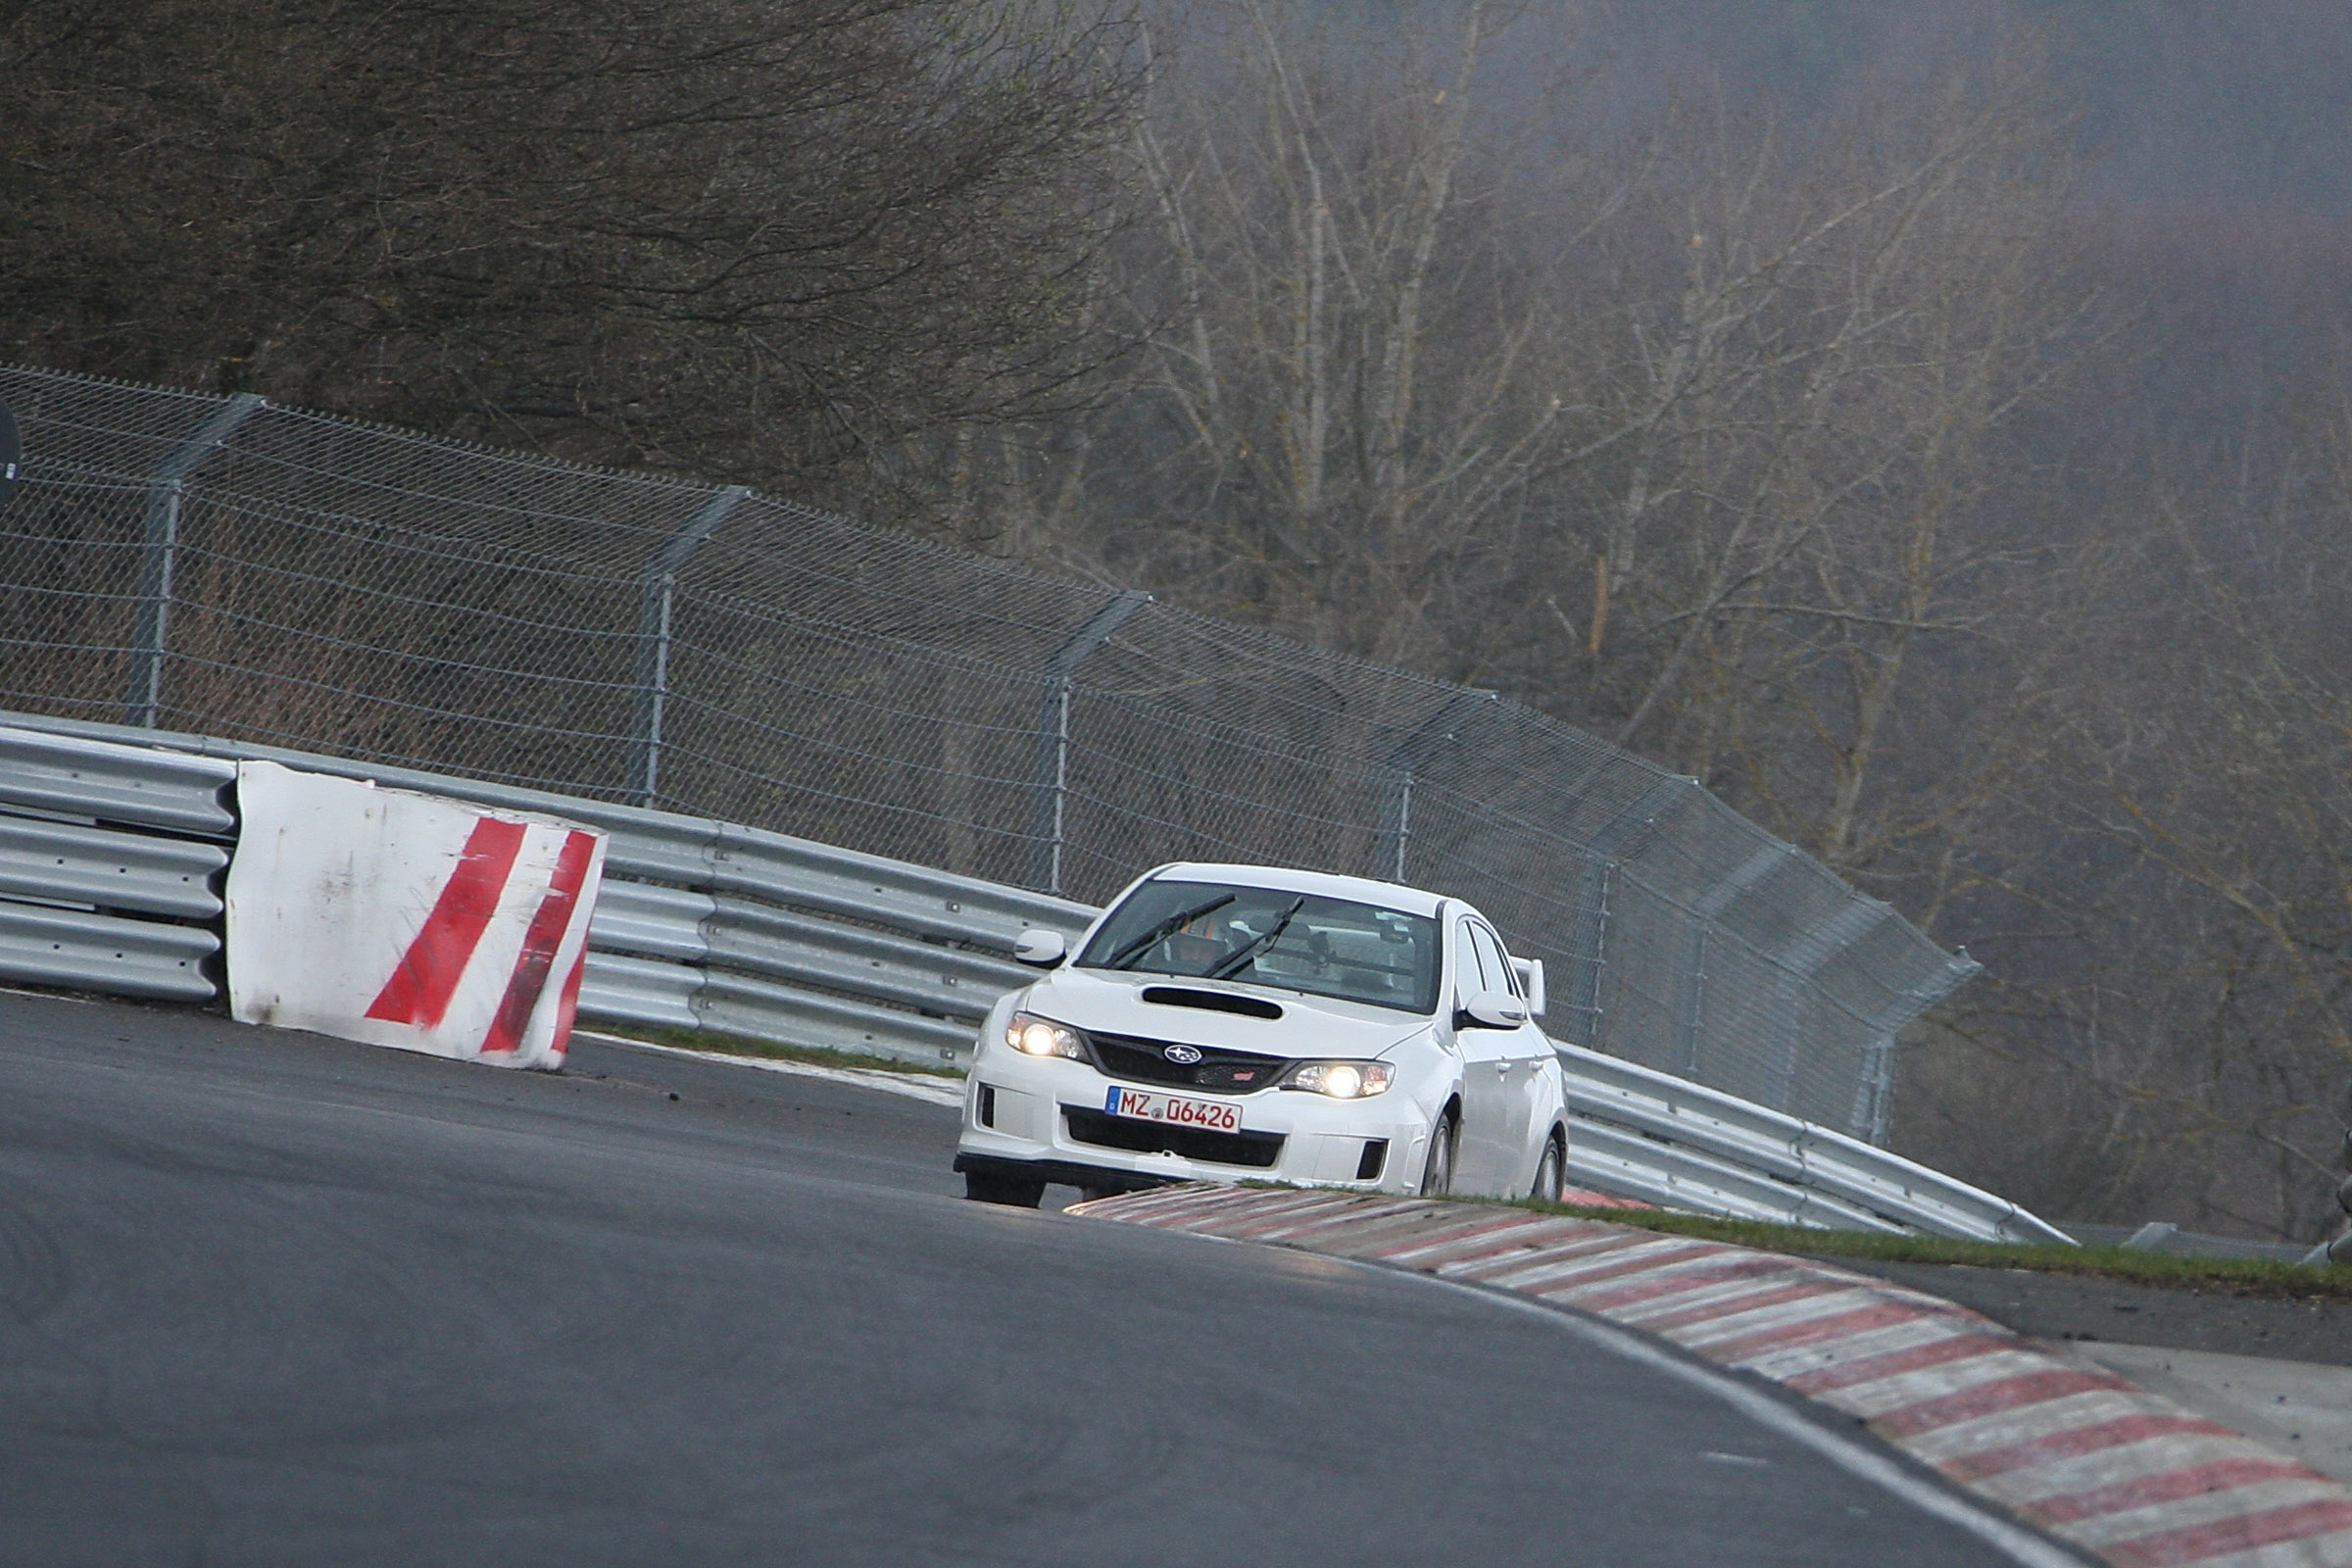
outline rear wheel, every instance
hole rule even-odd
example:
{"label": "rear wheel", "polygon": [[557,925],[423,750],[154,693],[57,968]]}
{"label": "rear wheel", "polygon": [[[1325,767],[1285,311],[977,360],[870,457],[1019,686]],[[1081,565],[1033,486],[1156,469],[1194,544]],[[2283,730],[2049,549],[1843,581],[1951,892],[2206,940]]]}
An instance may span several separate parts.
{"label": "rear wheel", "polygon": [[1454,1113],[1449,1109],[1439,1120],[1433,1129],[1420,1193],[1426,1197],[1442,1197],[1449,1194],[1454,1172],[1458,1126]]}
{"label": "rear wheel", "polygon": [[1564,1154],[1561,1143],[1556,1134],[1547,1139],[1544,1152],[1537,1170],[1530,1196],[1537,1200],[1555,1203],[1561,1201],[1565,1187]]}
{"label": "rear wheel", "polygon": [[1040,1205],[1046,1184],[1042,1178],[1030,1178],[1002,1171],[966,1171],[966,1198],[971,1200],[1009,1206],[1035,1208]]}

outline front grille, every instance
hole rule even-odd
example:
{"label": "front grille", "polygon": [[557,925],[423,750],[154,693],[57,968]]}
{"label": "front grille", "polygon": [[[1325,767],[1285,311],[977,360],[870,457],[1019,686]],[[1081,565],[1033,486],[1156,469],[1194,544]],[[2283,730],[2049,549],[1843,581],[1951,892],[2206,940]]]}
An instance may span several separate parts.
{"label": "front grille", "polygon": [[1251,1093],[1271,1085],[1288,1062],[1287,1058],[1207,1047],[1199,1047],[1202,1059],[1190,1065],[1172,1062],[1162,1054],[1170,1042],[1124,1036],[1090,1033],[1100,1067],[1110,1076],[1143,1082],[1235,1094]]}
{"label": "front grille", "polygon": [[1226,1133],[1114,1116],[1099,1110],[1064,1103],[1062,1108],[1070,1136],[1079,1143],[1135,1152],[1164,1152],[1199,1161],[1263,1169],[1276,1165],[1286,1140],[1284,1135],[1259,1132]]}

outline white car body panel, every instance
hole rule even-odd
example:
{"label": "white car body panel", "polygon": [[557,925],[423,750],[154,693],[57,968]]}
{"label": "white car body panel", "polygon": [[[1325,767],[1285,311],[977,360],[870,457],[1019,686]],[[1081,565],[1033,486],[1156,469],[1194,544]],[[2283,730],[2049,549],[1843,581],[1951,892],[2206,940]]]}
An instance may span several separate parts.
{"label": "white car body panel", "polygon": [[[1439,920],[1442,966],[1434,1014],[1237,980],[1063,965],[1000,1001],[982,1027],[965,1100],[958,1168],[1037,1171],[1047,1179],[1108,1189],[1162,1180],[1264,1180],[1398,1193],[1419,1191],[1433,1126],[1450,1103],[1461,1110],[1453,1193],[1514,1197],[1529,1193],[1549,1139],[1566,1137],[1564,1087],[1556,1054],[1533,1018],[1514,1029],[1455,1026],[1463,997],[1486,989],[1482,972],[1464,970],[1465,923],[1487,924],[1469,906],[1428,892],[1371,880],[1261,866],[1189,863],[1161,867],[1133,883],[1070,951],[1077,956],[1135,889],[1152,880],[1219,884],[1343,900]],[[1350,1101],[1274,1086],[1244,1092],[1188,1087],[1156,1077],[1125,1075],[1065,1057],[1029,1055],[1006,1045],[1006,1024],[1016,1011],[1129,1043],[1240,1052],[1291,1060],[1335,1058],[1387,1061],[1397,1075],[1386,1093]],[[1194,1148],[1192,1156],[1158,1149],[1106,1147],[1076,1132],[1147,1141],[1148,1122],[1110,1128],[1102,1114],[1113,1085],[1234,1103],[1244,1136],[1276,1135],[1283,1141],[1273,1164],[1239,1163],[1199,1153],[1212,1139],[1167,1138]],[[1151,988],[1225,995],[1282,1008],[1279,1020],[1144,1000]],[[1387,1141],[1377,1176],[1361,1177],[1371,1140]]]}

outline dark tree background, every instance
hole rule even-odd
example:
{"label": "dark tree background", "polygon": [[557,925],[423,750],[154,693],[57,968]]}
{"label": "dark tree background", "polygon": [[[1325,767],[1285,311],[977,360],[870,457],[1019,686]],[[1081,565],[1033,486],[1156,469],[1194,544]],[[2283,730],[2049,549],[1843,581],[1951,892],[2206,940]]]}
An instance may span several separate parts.
{"label": "dark tree background", "polygon": [[888,472],[880,455],[941,423],[1042,412],[1088,358],[1087,308],[1117,179],[1106,156],[1132,98],[1123,24],[1114,9],[1010,0],[61,0],[16,7],[1,29],[0,313],[12,356],[34,363],[269,396],[594,462],[728,473],[789,492],[850,490]]}

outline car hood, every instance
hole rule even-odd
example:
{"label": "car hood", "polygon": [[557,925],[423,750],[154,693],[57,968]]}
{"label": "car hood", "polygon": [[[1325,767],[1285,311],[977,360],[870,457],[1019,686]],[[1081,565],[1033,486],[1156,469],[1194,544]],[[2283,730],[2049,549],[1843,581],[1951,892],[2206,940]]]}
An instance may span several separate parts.
{"label": "car hood", "polygon": [[[1288,1057],[1377,1057],[1430,1027],[1431,1019],[1368,1004],[1261,987],[1156,974],[1063,968],[1035,983],[1020,1004],[1023,1008],[1079,1028],[1166,1042],[1224,1048]],[[1271,1003],[1284,1010],[1279,1020],[1142,1000],[1149,987],[1222,994]]]}

